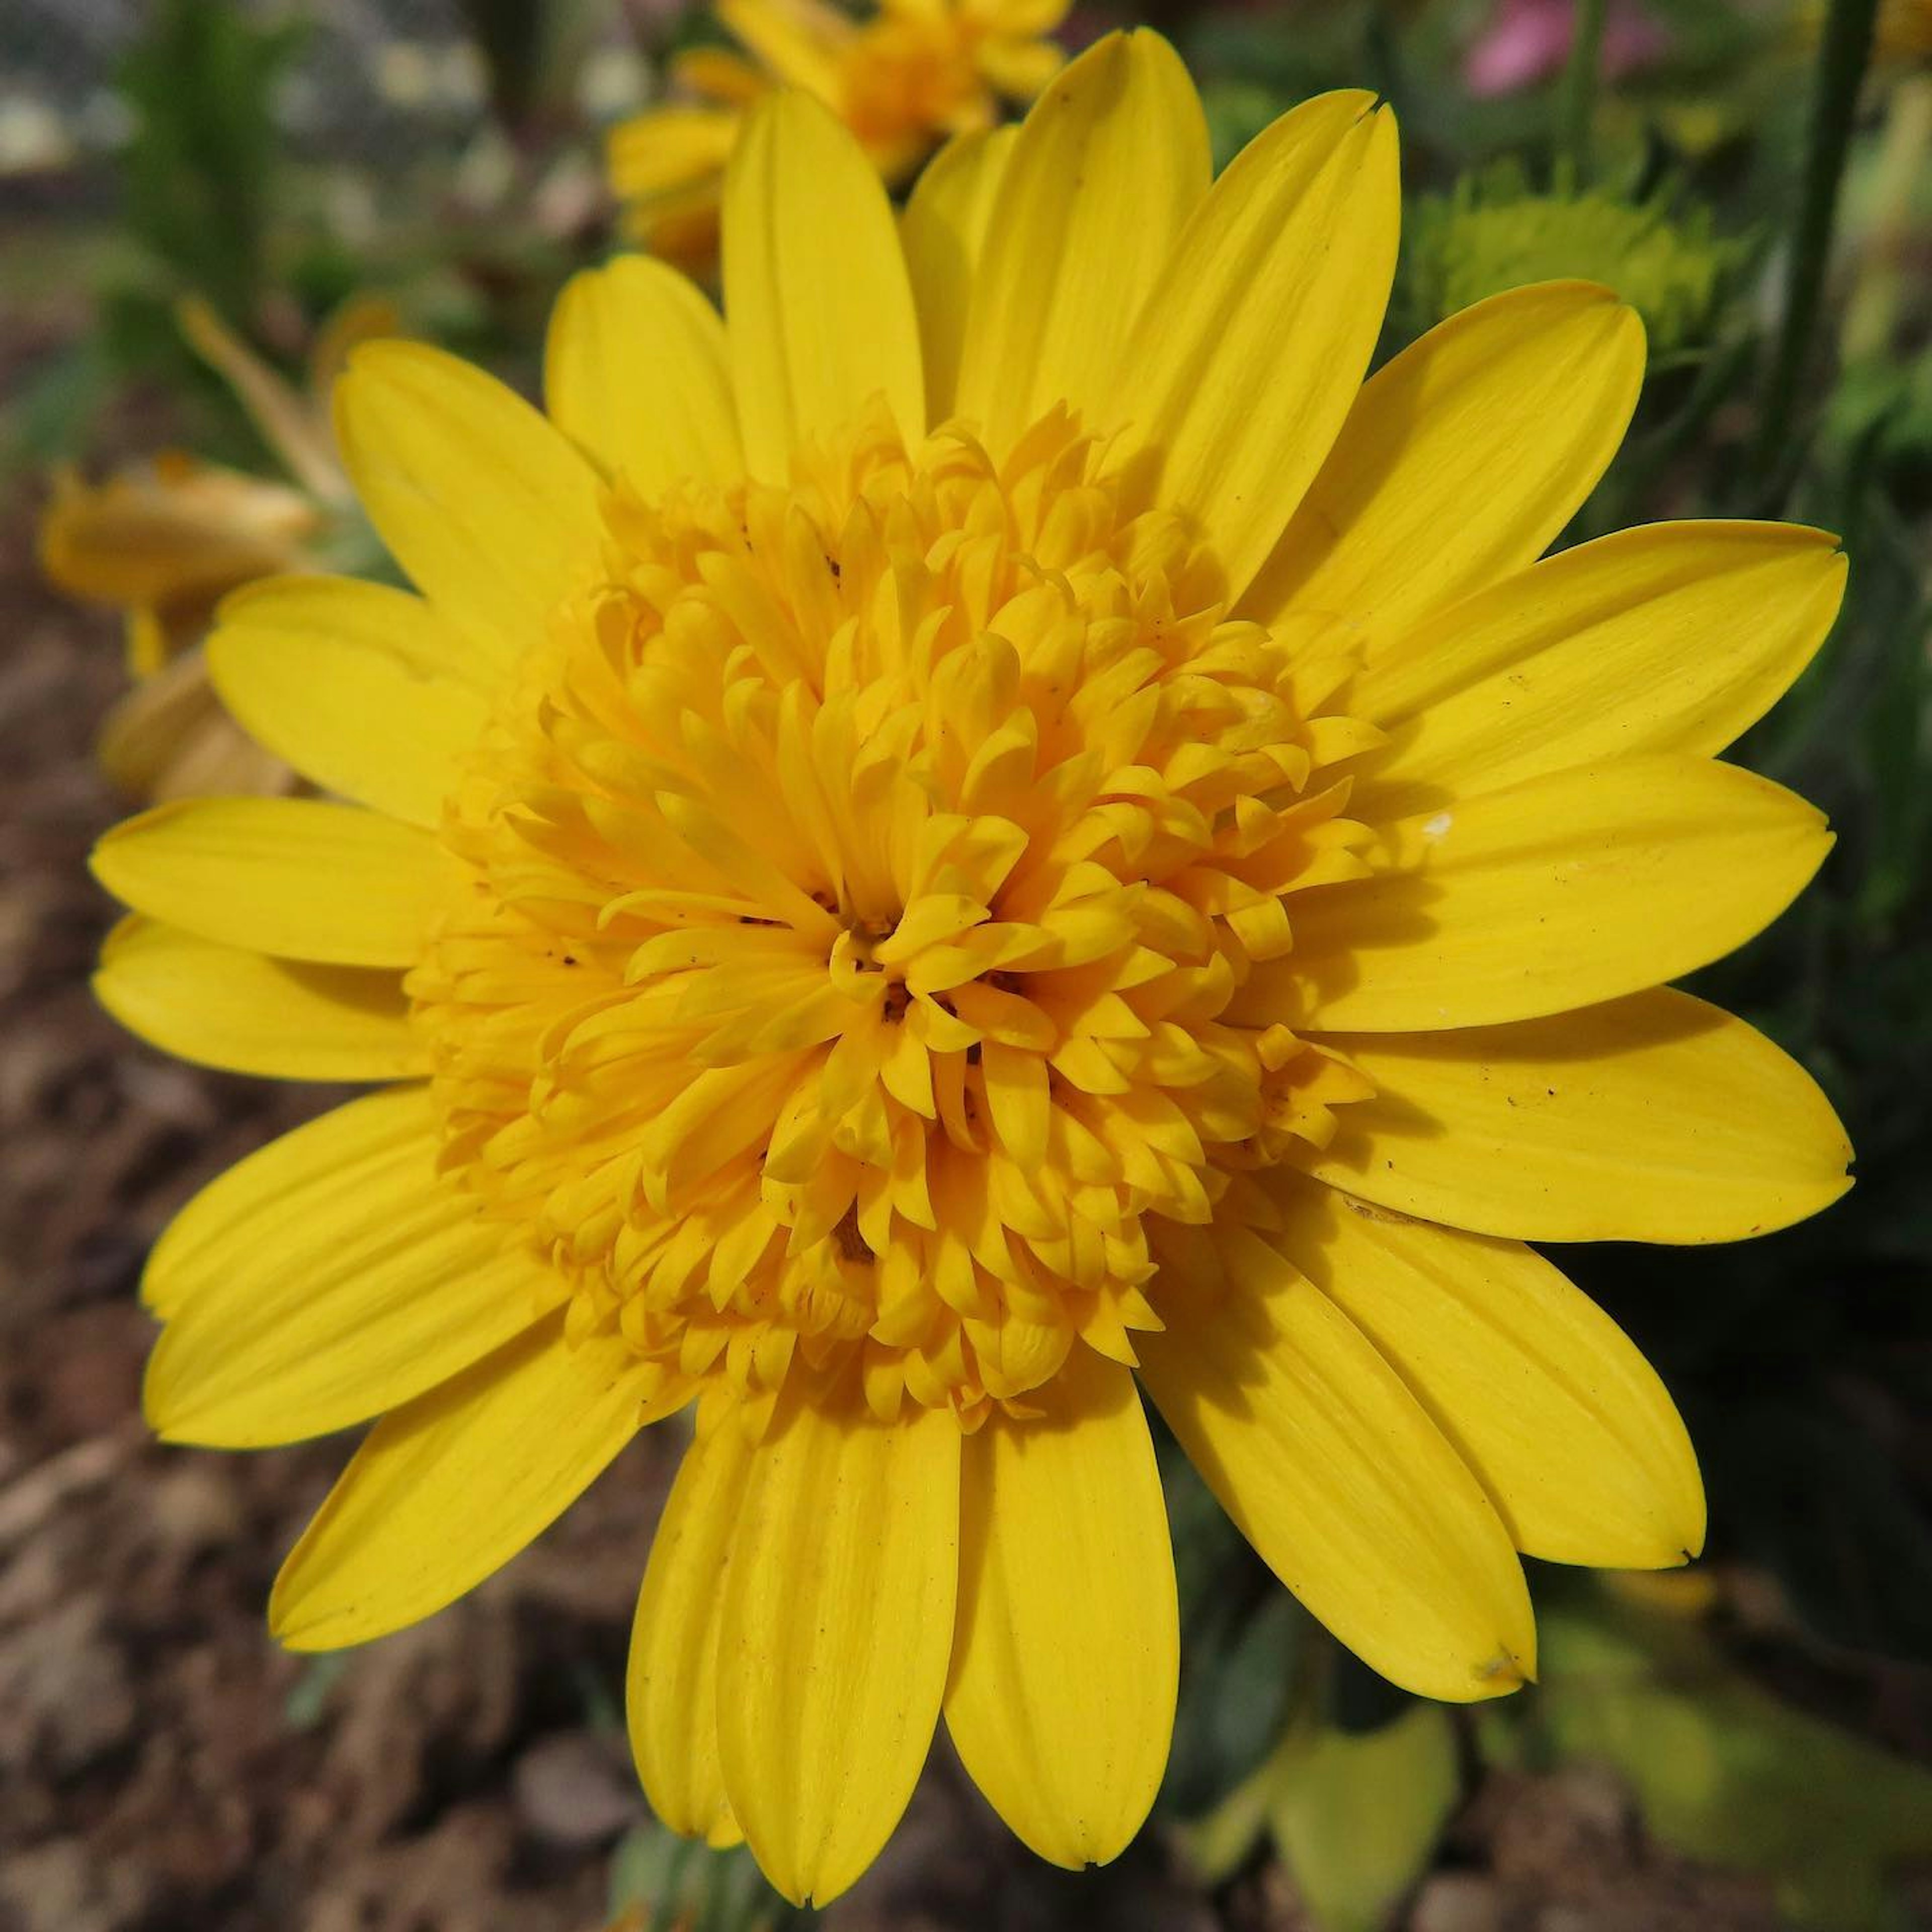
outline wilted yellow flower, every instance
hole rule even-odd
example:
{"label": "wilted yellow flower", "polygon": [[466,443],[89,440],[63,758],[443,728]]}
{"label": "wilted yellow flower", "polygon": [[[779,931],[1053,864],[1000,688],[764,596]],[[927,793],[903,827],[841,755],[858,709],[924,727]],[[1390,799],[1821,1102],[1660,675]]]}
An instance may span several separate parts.
{"label": "wilted yellow flower", "polygon": [[131,793],[158,798],[287,788],[289,769],[234,725],[210,687],[200,646],[218,602],[231,590],[256,579],[310,568],[332,517],[353,504],[353,494],[334,455],[322,398],[355,344],[393,332],[394,317],[387,305],[366,299],[348,304],[316,342],[310,396],[298,396],[198,300],[182,304],[181,326],[193,346],[226,378],[295,482],[274,481],[170,451],[91,485],[70,470],[57,473],[39,532],[40,561],[50,581],[74,597],[119,609],[126,620],[129,674],[136,682],[104,725],[98,753],[110,776]]}
{"label": "wilted yellow flower", "polygon": [[379,1084],[215,1182],[158,1244],[144,1292],[164,1322],[147,1401],[169,1438],[239,1447],[378,1421],[280,1574],[272,1620],[297,1648],[357,1643],[434,1612],[508,1559],[650,1423],[694,1404],[696,1423],[643,1580],[628,1678],[631,1732],[646,1792],[675,1828],[748,1845],[781,1891],[824,1900],[853,1882],[892,1832],[943,1714],[967,1769],[1028,1844],[1068,1865],[1112,1857],[1139,1826],[1162,1772],[1177,1686],[1174,1574],[1144,1390],[1257,1549],[1309,1608],[1378,1670],[1434,1698],[1487,1698],[1533,1672],[1535,1631],[1518,1555],[1628,1568],[1679,1564],[1704,1534],[1696,1465],[1668,1396],[1626,1339],[1525,1240],[1720,1241],[1786,1225],[1840,1194],[1850,1149],[1810,1077],[1748,1026],[1663,983],[1731,950],[1786,905],[1830,843],[1810,806],[1714,755],[1772,704],[1829,627],[1845,567],[1829,536],[1765,524],[1660,524],[1538,561],[1612,458],[1640,387],[1641,326],[1600,287],[1561,282],[1499,296],[1439,326],[1362,386],[1394,268],[1399,199],[1394,121],[1364,93],[1320,97],[1276,122],[1212,185],[1199,103],[1167,44],[1144,32],[1102,41],[1008,134],[968,138],[926,173],[900,230],[862,148],[816,101],[782,92],[752,111],[726,184],[724,320],[662,262],[624,260],[571,284],[549,340],[547,420],[478,371],[420,346],[364,350],[338,392],[341,448],[367,509],[422,594],[316,578],[250,587],[226,606],[212,661],[237,716],[342,802],[227,800],[162,809],[110,836],[97,870],[134,911],[106,949],[100,997],[155,1045],[239,1071]]}
{"label": "wilted yellow flower", "polygon": [[815,94],[841,117],[888,183],[902,182],[947,136],[989,128],[998,118],[1000,98],[1030,101],[1060,68],[1064,56],[1050,36],[1064,15],[1067,0],[882,0],[878,11],[862,22],[822,0],[720,0],[715,11],[746,55],[710,47],[688,51],[673,64],[675,98],[616,127],[608,140],[608,170],[632,239],[694,270],[708,265],[716,251],[719,199],[726,166],[749,107],[775,86],[795,87]]}

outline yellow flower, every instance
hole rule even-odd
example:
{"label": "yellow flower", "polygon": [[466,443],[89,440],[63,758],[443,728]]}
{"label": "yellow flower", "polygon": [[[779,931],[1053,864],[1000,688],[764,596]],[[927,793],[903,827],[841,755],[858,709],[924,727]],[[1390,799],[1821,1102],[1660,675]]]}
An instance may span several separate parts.
{"label": "yellow flower", "polygon": [[716,15],[751,57],[712,47],[689,50],[674,64],[676,97],[619,125],[608,140],[608,170],[632,239],[697,272],[715,257],[724,172],[750,106],[776,86],[806,89],[831,107],[857,138],[880,175],[894,184],[908,177],[945,137],[987,129],[998,119],[1000,97],[1028,101],[1059,71],[1064,55],[1049,37],[1064,16],[1067,0],[881,0],[878,12],[861,22],[824,0],[719,0]]}
{"label": "yellow flower", "polygon": [[190,1204],[152,1257],[151,1416],[170,1439],[253,1446],[380,1420],[280,1574],[272,1621],[297,1648],[360,1642],[440,1609],[538,1534],[644,1425],[694,1403],[696,1424],[645,1572],[631,1658],[630,1725],[645,1790],[674,1827],[749,1846],[788,1896],[830,1898],[866,1868],[905,1805],[941,1713],[969,1772],[1028,1844],[1070,1866],[1114,1856],[1142,1822],[1162,1771],[1176,1689],[1176,1596],[1144,1390],[1256,1548],[1308,1607],[1378,1670],[1429,1696],[1484,1699],[1532,1675],[1535,1634],[1518,1555],[1632,1568],[1682,1562],[1704,1534],[1696,1465],[1668,1396],[1625,1338],[1524,1240],[1717,1241],[1784,1226],[1843,1192],[1850,1148],[1808,1076],[1747,1025],[1663,983],[1729,951],[1785,908],[1830,842],[1812,808],[1714,755],[1773,703],[1831,625],[1845,568],[1832,538],[1774,524],[1666,524],[1538,561],[1612,458],[1640,386],[1640,326],[1600,288],[1559,282],[1501,295],[1444,322],[1363,386],[1394,270],[1399,205],[1394,122],[1364,93],[1318,98],[1275,123],[1212,186],[1198,101],[1167,44],[1142,32],[1092,49],[1010,135],[968,138],[926,173],[899,230],[863,151],[816,101],[778,93],[750,115],[724,195],[724,320],[664,264],[623,260],[568,288],[548,344],[548,422],[488,378],[424,346],[365,350],[338,392],[341,448],[370,516],[422,593],[315,579],[251,587],[230,603],[212,650],[224,695],[263,740],[347,802],[229,800],[163,809],[110,836],[97,869],[134,911],[106,949],[100,997],[148,1040],[197,1060],[268,1076],[389,1083],[255,1154]]}
{"label": "yellow flower", "polygon": [[199,641],[221,596],[242,583],[304,567],[322,519],[311,499],[290,488],[170,451],[91,486],[69,470],[58,472],[39,530],[40,563],[48,580],[72,596],[123,612],[131,688],[106,717],[96,749],[102,767],[122,790],[142,799],[170,798],[208,792],[281,790],[290,781],[286,766],[250,742],[226,714],[209,685]]}
{"label": "yellow flower", "polygon": [[[58,472],[39,530],[39,555],[44,575],[68,595],[123,612],[132,688],[106,718],[98,749],[103,766],[123,788],[142,797],[170,798],[229,791],[282,791],[292,782],[287,766],[238,730],[212,690],[200,645],[220,599],[248,581],[311,568],[332,516],[354,501],[320,404],[297,394],[197,299],[182,304],[180,325],[193,346],[226,379],[295,482],[277,482],[169,451],[90,485],[70,470]],[[387,305],[364,298],[348,304],[319,338],[312,362],[314,392],[325,394],[355,344],[393,332],[394,317]]]}

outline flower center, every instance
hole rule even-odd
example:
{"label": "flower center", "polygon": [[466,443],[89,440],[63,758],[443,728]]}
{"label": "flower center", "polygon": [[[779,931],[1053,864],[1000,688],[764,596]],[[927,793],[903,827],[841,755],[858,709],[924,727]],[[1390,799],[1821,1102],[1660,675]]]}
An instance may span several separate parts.
{"label": "flower center", "polygon": [[562,611],[498,711],[445,826],[465,881],[409,988],[430,1046],[449,1166],[566,1278],[576,1324],[615,1320],[641,1355],[758,1427],[788,1374],[816,1388],[855,1376],[882,1415],[910,1399],[976,1424],[996,1402],[1018,1413],[1078,1346],[1131,1363],[1132,1331],[1160,1325],[1147,1295],[1160,1230],[1202,1223],[1250,1172],[1331,1131],[1330,1106],[1367,1091],[1352,1068],[1288,1030],[1223,1017],[1253,964],[1288,950],[1292,892],[1362,874],[1345,784],[1324,772],[1372,736],[1322,708],[1351,668],[1331,629],[1230,622],[1219,567],[1174,514],[1138,508],[1102,446],[1055,412],[999,464],[956,428],[909,453],[881,417],[776,487],[608,497],[604,578]]}

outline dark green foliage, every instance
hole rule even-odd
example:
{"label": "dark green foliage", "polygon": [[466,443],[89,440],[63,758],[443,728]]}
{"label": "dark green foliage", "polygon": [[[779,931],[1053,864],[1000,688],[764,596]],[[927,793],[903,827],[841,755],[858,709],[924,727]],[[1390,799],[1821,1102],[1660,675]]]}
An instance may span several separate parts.
{"label": "dark green foliage", "polygon": [[144,34],[128,56],[120,76],[121,92],[135,115],[135,129],[125,154],[123,178],[128,228],[184,288],[201,292],[232,319],[244,320],[264,287],[267,240],[283,145],[274,114],[278,85],[301,41],[299,26],[260,26],[229,0],[158,0]]}

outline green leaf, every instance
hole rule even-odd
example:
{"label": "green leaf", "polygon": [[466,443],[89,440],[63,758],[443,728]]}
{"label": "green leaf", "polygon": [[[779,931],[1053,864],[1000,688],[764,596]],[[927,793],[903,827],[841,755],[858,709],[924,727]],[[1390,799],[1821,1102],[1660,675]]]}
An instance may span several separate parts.
{"label": "green leaf", "polygon": [[1378,1932],[1419,1879],[1460,1794],[1456,1740],[1449,1712],[1440,1705],[1415,1701],[1406,1715],[1376,1731],[1355,1734],[1330,1727],[1292,1736],[1274,1762],[1266,1817],[1305,1903],[1322,1932]]}
{"label": "green leaf", "polygon": [[352,1651],[314,1653],[304,1660],[303,1670],[286,1696],[284,1707],[284,1721],[290,1730],[299,1732],[310,1730],[320,1722],[333,1689],[346,1672],[355,1656]]}
{"label": "green leaf", "polygon": [[1234,1527],[1178,1447],[1157,1427],[1156,1437],[1175,1558],[1182,1630],[1180,1696],[1161,1801],[1162,1810],[1191,1818],[1216,1807],[1262,1762],[1286,1728],[1309,1620]]}
{"label": "green leaf", "polygon": [[742,1846],[722,1852],[680,1837],[653,1819],[636,1826],[620,1840],[612,1853],[608,1883],[608,1914],[614,1924],[627,1932],[657,1932],[675,1927],[691,1932],[772,1932],[779,1926],[799,1922],[799,1917],[770,1888]]}
{"label": "green leaf", "polygon": [[1905,1861],[1932,1856],[1932,1774],[1779,1700],[1728,1666],[1702,1633],[1684,1625],[1611,1620],[1604,1610],[1547,1610],[1540,1620],[1544,1678],[1534,1714],[1562,1756],[1607,1762],[1634,1787],[1652,1834],[1689,1857],[1768,1877],[1780,1910],[1793,1924],[1832,1932],[1882,1932],[1903,1922],[1891,1891],[1890,1870]]}
{"label": "green leaf", "polygon": [[266,227],[284,142],[274,115],[274,94],[302,34],[299,25],[258,26],[232,0],[160,0],[122,68],[120,88],[136,117],[136,130],[122,154],[127,226],[186,288],[202,291],[231,319],[244,322],[262,282]]}

